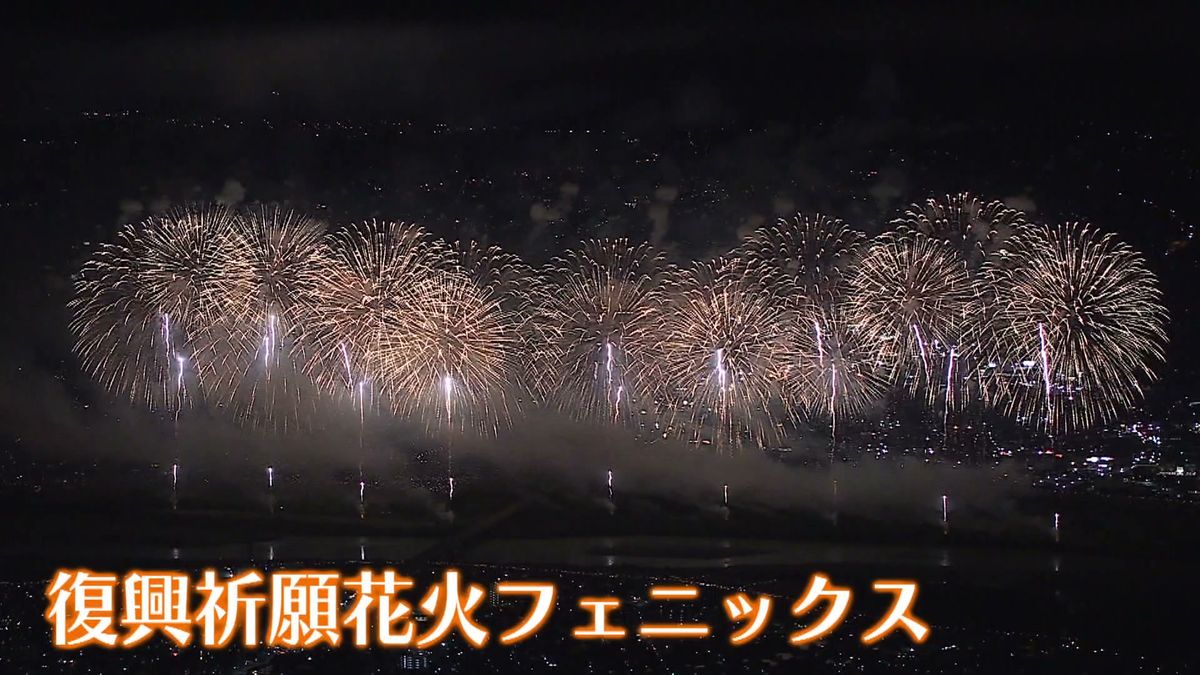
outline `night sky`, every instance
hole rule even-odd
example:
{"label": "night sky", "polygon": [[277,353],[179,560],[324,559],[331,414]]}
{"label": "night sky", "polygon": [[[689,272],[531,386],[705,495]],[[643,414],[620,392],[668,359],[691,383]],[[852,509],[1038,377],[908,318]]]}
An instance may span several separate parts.
{"label": "night sky", "polygon": [[1047,221],[1086,220],[1119,234],[1145,254],[1161,279],[1171,317],[1169,360],[1149,402],[1162,412],[1194,395],[1196,232],[1200,148],[1189,68],[1197,62],[1191,31],[1195,15],[1067,4],[1046,11],[957,2],[951,10],[880,5],[771,13],[700,3],[632,12],[532,11],[511,14],[411,7],[387,16],[370,12],[272,17],[257,12],[157,13],[44,13],[0,27],[0,223],[4,228],[4,400],[22,398],[30,377],[79,378],[69,353],[64,308],[70,277],[92,243],[109,238],[118,224],[173,205],[217,199],[231,203],[282,202],[336,223],[379,217],[420,222],[438,234],[493,240],[538,263],[585,236],[623,236],[654,241],[682,260],[725,250],[754,225],[797,210],[827,212],[875,234],[908,202],[964,190],[1005,201]]}

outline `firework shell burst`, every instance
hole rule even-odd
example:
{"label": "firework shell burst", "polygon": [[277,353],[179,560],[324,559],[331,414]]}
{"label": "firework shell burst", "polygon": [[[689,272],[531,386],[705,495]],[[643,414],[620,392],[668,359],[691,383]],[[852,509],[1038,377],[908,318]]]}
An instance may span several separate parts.
{"label": "firework shell burst", "polygon": [[1028,223],[1024,212],[1008,207],[1001,201],[985,201],[967,192],[910,205],[892,224],[900,232],[911,231],[944,241],[951,245],[972,273],[978,271],[985,261],[1002,252],[1008,239]]}
{"label": "firework shell burst", "polygon": [[510,423],[525,396],[523,392],[521,334],[523,316],[510,307],[522,302],[507,295],[500,270],[492,266],[495,256],[456,258],[452,254],[435,276],[436,281],[404,308],[394,307],[389,311],[402,313],[390,318],[378,351],[382,388],[400,397],[402,411],[411,418],[422,420],[428,429],[442,435],[492,435]]}
{"label": "firework shell burst", "polygon": [[[1007,243],[1011,237],[1021,231],[1029,222],[1025,212],[1009,207],[999,200],[989,200],[964,192],[909,205],[891,224],[901,236],[922,235],[945,242],[953,249],[965,265],[976,291],[976,303],[980,308],[995,305],[993,289],[980,277],[985,264],[1005,256]],[[986,349],[994,343],[993,327],[989,317],[982,312],[972,314],[965,327],[967,331],[951,360],[948,354],[938,366],[938,379],[943,381],[945,411],[953,407],[963,407],[975,399],[986,404],[994,388],[988,380],[997,374],[984,358]]]}
{"label": "firework shell burst", "polygon": [[783,393],[789,410],[806,413],[812,417],[829,420],[836,432],[838,421],[861,415],[886,395],[888,385],[877,345],[870,340],[842,305],[827,308],[805,301],[797,304],[792,315],[791,329],[788,335]]}
{"label": "firework shell burst", "polygon": [[1084,223],[1029,226],[1011,240],[1007,257],[987,266],[997,302],[994,320],[996,361],[1002,372],[995,379],[998,402],[1008,413],[1053,433],[1069,432],[1108,421],[1143,398],[1143,385],[1154,378],[1151,366],[1164,360],[1166,313],[1156,281],[1140,255],[1126,245]]}
{"label": "firework shell burst", "polygon": [[953,375],[954,362],[969,348],[965,341],[972,332],[970,324],[979,314],[975,287],[963,262],[948,243],[919,233],[888,232],[878,237],[866,248],[849,280],[848,308],[854,324],[886,365],[889,380],[901,382],[915,395],[924,396],[931,402],[944,395],[953,397],[953,392],[947,389],[947,372]]}
{"label": "firework shell burst", "polygon": [[120,228],[115,243],[98,246],[75,278],[71,325],[82,367],[113,394],[171,414],[197,402],[231,410],[243,422],[284,432],[299,425],[326,395],[359,414],[385,409],[446,436],[494,434],[531,406],[546,404],[576,418],[631,427],[646,439],[673,435],[723,451],[782,442],[785,423],[807,417],[831,419],[835,438],[840,421],[862,415],[893,388],[905,388],[941,411],[945,431],[952,411],[977,394],[1005,413],[1059,435],[1110,421],[1138,402],[1164,355],[1166,314],[1154,276],[1134,250],[1086,224],[1030,225],[1019,212],[965,194],[908,208],[894,229],[869,241],[837,219],[800,215],[755,232],[728,256],[679,268],[667,264],[659,250],[619,239],[587,241],[538,271],[496,247],[470,242],[447,244],[414,225],[374,220],[325,234],[323,225],[277,206],[234,212],[222,207],[184,208]]}
{"label": "firework shell burst", "polygon": [[823,215],[797,214],[789,220],[781,218],[773,225],[761,227],[752,232],[735,252],[736,258],[752,270],[751,274],[762,281],[765,288],[782,293],[789,298],[797,294],[821,306],[827,306],[839,300],[844,294],[846,273],[851,270],[857,253],[866,240],[865,235],[847,226],[843,221]]}
{"label": "firework shell burst", "polygon": [[107,390],[158,410],[177,411],[202,395],[200,385],[208,376],[216,376],[217,365],[196,357],[197,349],[212,342],[212,331],[228,312],[240,313],[245,310],[238,304],[248,298],[252,280],[246,267],[228,263],[236,257],[239,245],[232,212],[223,207],[197,207],[180,209],[120,228],[115,244],[101,245],[84,265],[76,279],[74,297],[70,303],[75,350],[85,369]]}
{"label": "firework shell burst", "polygon": [[303,368],[305,358],[298,352],[306,319],[312,312],[321,271],[326,265],[325,225],[298,213],[275,206],[262,206],[238,213],[234,226],[237,242],[226,265],[249,273],[248,298],[229,298],[229,310],[209,333],[212,339],[200,349],[204,363],[214,363],[216,375],[210,382],[211,400],[232,411],[240,422],[270,430],[283,431],[304,426],[315,410],[316,392]]}
{"label": "firework shell burst", "polygon": [[602,422],[632,423],[652,398],[659,362],[660,319],[664,300],[663,279],[667,269],[661,254],[648,245],[632,245],[622,239],[588,241],[552,261],[546,273],[546,283],[540,287],[535,330],[539,337],[537,382],[543,397],[560,410],[576,418]]}
{"label": "firework shell burst", "polygon": [[384,401],[396,412],[407,406],[407,390],[389,390],[385,385],[396,380],[386,372],[397,363],[393,355],[384,356],[385,348],[390,352],[399,344],[415,339],[415,321],[421,314],[422,302],[439,284],[441,271],[447,263],[445,248],[419,227],[403,223],[373,220],[337,231],[327,237],[328,249],[315,291],[315,300],[306,311],[301,349],[306,359],[305,370],[325,393],[348,398],[360,411]]}
{"label": "firework shell burst", "polygon": [[670,302],[662,318],[659,333],[661,342],[662,398],[668,408],[669,428],[692,441],[712,444],[720,451],[734,451],[744,446],[762,446],[780,442],[782,429],[772,406],[782,399],[780,383],[784,377],[787,338],[794,319],[788,305],[761,291],[758,280],[742,262],[726,258],[709,263],[698,263],[677,273],[672,282]]}
{"label": "firework shell burst", "polygon": [[537,329],[537,304],[545,291],[545,277],[518,256],[498,247],[479,243],[473,240],[457,241],[451,247],[452,262],[478,286],[486,290],[515,331],[515,349],[519,354],[519,360],[513,376],[519,379],[519,385],[514,388],[524,400],[517,402],[522,403],[536,395],[534,383],[538,373],[533,356],[539,348],[539,333]]}

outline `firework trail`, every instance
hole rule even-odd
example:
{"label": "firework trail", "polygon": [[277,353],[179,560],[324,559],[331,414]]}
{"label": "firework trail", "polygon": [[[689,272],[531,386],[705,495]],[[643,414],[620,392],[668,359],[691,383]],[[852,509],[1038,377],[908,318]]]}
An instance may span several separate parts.
{"label": "firework trail", "polygon": [[1166,313],[1156,281],[1141,256],[1126,245],[1082,222],[1053,226],[1030,226],[1011,240],[1007,259],[988,266],[987,272],[998,300],[996,311],[996,349],[1003,373],[996,378],[999,402],[1006,411],[1053,434],[1086,428],[1098,423],[1107,422],[1142,398],[1144,384],[1155,378],[1150,366],[1164,360]]}
{"label": "firework trail", "polygon": [[945,389],[944,398],[943,421],[943,427],[944,437],[948,434],[949,416],[949,412],[955,401],[958,397],[954,387],[955,377],[955,370],[957,362],[957,354],[956,347],[951,346],[947,358]]}
{"label": "firework trail", "polygon": [[537,381],[544,397],[570,416],[604,422],[636,420],[640,409],[648,408],[657,365],[659,316],[664,300],[662,282],[666,270],[662,256],[648,245],[633,246],[624,240],[592,240],[554,260],[547,273],[547,281],[540,289],[536,324],[542,346],[536,356],[543,367]]}
{"label": "firework trail", "polygon": [[722,453],[742,447],[748,441],[759,447],[780,441],[781,433],[772,406],[780,400],[780,381],[787,366],[786,345],[788,332],[795,319],[788,307],[760,289],[758,282],[741,263],[723,259],[708,263],[698,263],[680,272],[672,284],[669,304],[661,325],[663,400],[669,405],[675,431],[702,443],[711,443]]}

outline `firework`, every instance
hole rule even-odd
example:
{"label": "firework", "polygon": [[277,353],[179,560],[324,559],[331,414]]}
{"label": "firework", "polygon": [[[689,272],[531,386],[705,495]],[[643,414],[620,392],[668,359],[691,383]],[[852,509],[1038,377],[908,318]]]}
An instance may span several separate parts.
{"label": "firework", "polygon": [[1008,256],[987,268],[997,301],[995,319],[997,363],[1001,372],[996,379],[999,402],[1008,412],[1056,434],[1109,421],[1143,397],[1143,385],[1154,378],[1151,366],[1164,358],[1166,314],[1155,279],[1141,256],[1109,234],[1102,234],[1083,222],[1054,226],[1038,226],[1025,229],[1010,242]]}
{"label": "firework", "polygon": [[764,281],[765,286],[782,293],[789,299],[797,295],[823,306],[841,297],[844,290],[844,279],[859,249],[865,241],[865,236],[839,220],[822,215],[797,214],[790,220],[780,218],[775,225],[760,227],[748,237],[735,253],[737,260],[743,261],[755,271],[754,275]]}
{"label": "firework", "polygon": [[530,396],[534,388],[531,384],[537,374],[534,358],[529,358],[537,352],[540,345],[536,322],[538,297],[544,297],[544,278],[516,255],[495,246],[488,246],[469,240],[456,242],[451,248],[451,257],[458,268],[479,287],[485,291],[515,332],[515,344],[505,345],[517,351],[521,356],[514,372],[521,385],[517,389],[522,396]]}
{"label": "firework", "polygon": [[[965,266],[967,273],[975,286],[977,307],[995,305],[992,290],[980,277],[982,266],[1005,255],[1008,240],[1028,224],[1025,214],[998,201],[985,201],[968,193],[961,193],[910,205],[892,224],[902,236],[923,235],[946,243]],[[942,379],[942,410],[944,431],[948,442],[950,412],[952,408],[962,408],[973,400],[986,401],[993,388],[989,380],[996,374],[983,357],[983,347],[994,343],[993,327],[988,313],[980,311],[971,313],[964,324],[959,343],[947,351],[932,370]],[[930,404],[935,402],[937,388],[931,386],[926,388]]]}
{"label": "firework", "polygon": [[436,273],[437,283],[431,285],[404,310],[405,315],[389,321],[391,328],[383,334],[378,351],[382,387],[401,397],[406,412],[433,428],[459,433],[494,434],[499,426],[507,423],[517,408],[520,384],[519,319],[504,307],[504,301],[491,288],[478,285],[462,270],[452,268]]}
{"label": "firework", "polygon": [[780,440],[780,429],[771,408],[780,398],[779,383],[786,368],[786,337],[793,318],[789,309],[763,290],[743,265],[723,259],[710,263],[698,263],[678,274],[661,327],[663,399],[669,407],[675,430],[702,443],[712,443],[720,451],[730,451],[748,443],[759,447]]}
{"label": "firework", "polygon": [[1025,214],[998,201],[983,201],[967,192],[910,205],[892,224],[901,231],[908,230],[947,242],[972,272],[978,270],[986,260],[1002,252],[1008,239],[1026,224]]}
{"label": "firework", "polygon": [[231,407],[241,421],[282,431],[303,421],[312,410],[313,391],[296,350],[306,316],[311,312],[326,254],[323,225],[298,214],[275,207],[261,207],[237,216],[234,227],[239,240],[229,264],[249,273],[248,297],[238,299],[230,305],[241,311],[231,311],[211,330],[212,341],[200,349],[205,362],[214,363],[215,376],[212,388],[220,404]]}
{"label": "firework", "polygon": [[121,228],[115,244],[101,246],[83,267],[75,282],[75,295],[70,304],[76,352],[85,368],[105,389],[156,410],[178,411],[199,393],[190,390],[207,374],[212,375],[214,365],[195,359],[196,346],[209,343],[211,332],[231,310],[237,312],[251,282],[247,269],[229,262],[235,259],[238,242],[231,213],[222,207],[182,209]]}
{"label": "firework", "polygon": [[649,400],[656,366],[658,317],[663,301],[662,277],[665,271],[662,256],[647,245],[632,246],[624,240],[593,240],[553,261],[539,299],[537,326],[541,341],[539,384],[544,396],[572,416],[607,422],[631,420]]}
{"label": "firework", "polygon": [[784,395],[790,409],[829,420],[836,441],[838,421],[862,414],[871,405],[883,397],[887,385],[877,347],[838,305],[826,310],[811,303],[802,303],[793,313],[791,325],[785,344]]}
{"label": "firework", "polygon": [[[898,229],[870,240],[832,218],[799,216],[756,231],[729,256],[677,269],[651,247],[618,240],[591,241],[559,257],[541,274],[502,250],[466,241],[447,246],[413,225],[373,221],[326,235],[314,220],[271,206],[235,215],[222,207],[185,209],[122,228],[115,244],[100,246],[78,274],[71,306],[75,348],[85,369],[112,393],[173,414],[202,397],[257,425],[286,429],[305,417],[317,390],[349,400],[360,421],[360,454],[367,409],[384,406],[446,437],[449,490],[453,490],[449,442],[464,433],[493,435],[535,396],[578,418],[644,427],[653,419],[654,436],[677,435],[727,451],[781,441],[784,421],[806,415],[830,419],[836,444],[839,421],[864,413],[894,383],[941,406],[943,423],[974,394],[982,394],[1018,418],[1059,434],[1111,420],[1138,400],[1164,350],[1166,315],[1154,277],[1132,249],[1086,225],[1032,226],[1018,212],[965,194],[912,206],[895,223]],[[359,466],[359,503],[364,504],[365,475]],[[181,473],[178,455],[172,465],[173,486]],[[273,461],[267,465],[268,487],[275,485]]]}
{"label": "firework", "polygon": [[415,325],[427,294],[438,285],[440,272],[446,264],[445,250],[419,227],[393,222],[371,221],[339,231],[330,237],[327,259],[320,270],[313,303],[305,316],[305,328],[302,342],[307,371],[325,392],[346,395],[361,413],[375,393],[385,397],[396,410],[404,406],[408,391],[388,391],[382,386],[386,370],[396,364],[394,357],[383,357],[385,344],[389,349],[415,338]]}
{"label": "firework", "polygon": [[451,261],[472,281],[495,297],[507,312],[522,317],[528,314],[536,298],[539,279],[534,270],[516,255],[495,246],[488,246],[473,240],[455,242],[450,248]]}
{"label": "firework", "polygon": [[944,386],[947,401],[954,398],[954,372],[973,318],[978,315],[975,288],[964,265],[948,244],[918,233],[891,232],[880,236],[867,247],[849,281],[849,310],[865,339],[877,349],[881,359],[887,363],[890,380],[904,382],[913,393],[924,392],[932,402]]}

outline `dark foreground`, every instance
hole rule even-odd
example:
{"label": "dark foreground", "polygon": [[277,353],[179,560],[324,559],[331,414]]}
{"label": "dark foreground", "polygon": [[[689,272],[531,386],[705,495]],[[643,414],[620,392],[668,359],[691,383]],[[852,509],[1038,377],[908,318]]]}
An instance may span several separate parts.
{"label": "dark foreground", "polygon": [[[556,550],[578,557],[580,550],[603,562],[579,567],[474,563],[460,566],[470,580],[487,585],[505,579],[556,581],[560,596],[550,621],[534,638],[513,647],[470,648],[457,636],[428,651],[342,648],[310,651],[174,649],[159,641],[126,653],[93,649],[58,653],[49,644],[42,579],[0,584],[0,603],[6,608],[0,648],[7,672],[281,672],[387,673],[405,671],[448,672],[890,672],[913,673],[956,672],[1003,673],[1028,672],[1195,672],[1198,659],[1185,623],[1171,621],[1199,599],[1184,566],[1146,568],[1103,559],[1050,555],[979,555],[957,551],[897,550],[818,546],[799,549],[790,564],[752,565],[753,553],[771,549],[770,542],[733,545],[735,555],[719,558],[709,542],[653,539],[640,540],[545,541],[529,547],[514,541],[493,543],[490,549],[513,552],[527,548],[534,557]],[[701,640],[626,640],[585,644],[570,637],[571,629],[589,620],[576,603],[583,596],[612,595],[625,600],[615,622],[631,628],[643,621],[705,621],[713,627],[713,637]],[[786,635],[806,625],[785,610],[796,599],[813,571],[825,571],[837,583],[857,590],[852,615],[833,635],[808,648],[790,647]],[[912,576],[922,584],[917,613],[933,627],[929,641],[917,647],[898,633],[869,648],[856,639],[885,609],[885,603],[869,594],[871,580],[885,576]],[[737,590],[774,595],[777,608],[766,632],[748,645],[734,648],[725,642],[732,627],[721,610],[721,598]],[[260,569],[312,567],[394,566],[417,580],[418,590],[434,580],[442,565],[353,558],[285,561],[277,551],[273,563],[267,556],[235,565]],[[700,584],[700,601],[670,608],[645,600],[647,585],[658,582]],[[525,605],[491,596],[476,616],[495,633],[517,623]],[[338,541],[292,542],[291,547],[337,549]],[[376,542],[363,540],[342,547],[372,549]],[[738,565],[740,557],[749,557],[752,564]]]}
{"label": "dark foreground", "polygon": [[[295,515],[155,508],[136,511],[99,503],[91,514],[63,506],[38,511],[13,503],[2,555],[0,658],[5,672],[377,673],[406,672],[878,672],[927,673],[1196,672],[1200,657],[1186,620],[1200,596],[1190,579],[1196,562],[1188,547],[1192,506],[1132,501],[1093,503],[1082,497],[1050,506],[1074,514],[1059,540],[1033,527],[999,528],[964,516],[946,532],[938,522],[878,522],[809,514],[651,508],[629,495],[611,513],[602,502],[555,509],[537,500],[481,500],[467,495],[457,505],[454,517]],[[361,566],[394,568],[417,581],[414,604],[447,565],[459,567],[469,580],[490,587],[500,579],[556,581],[560,594],[549,622],[532,639],[511,647],[470,648],[457,636],[426,651],[340,648],[308,651],[175,649],[158,640],[131,651],[57,651],[51,648],[43,592],[53,569],[71,565],[121,573],[132,567],[191,571],[212,565],[224,570],[335,568],[347,573]],[[791,647],[786,637],[813,619],[789,613],[814,571],[827,573],[834,583],[856,591],[851,616],[831,636],[808,648]],[[915,646],[900,632],[868,648],[857,637],[886,610],[887,599],[870,592],[873,579],[914,578],[922,587],[915,612],[933,628],[927,643]],[[744,647],[727,644],[734,625],[725,617],[721,599],[736,591],[773,596],[775,608],[766,632]],[[571,638],[572,628],[588,623],[578,598],[605,594],[624,600],[613,621],[631,630],[626,640],[585,643]],[[638,639],[632,631],[641,621],[706,621],[714,635],[702,640]],[[490,595],[477,615],[494,635],[516,623],[527,605]],[[686,583],[701,586],[700,600],[667,607],[645,598],[652,583]],[[1125,518],[1147,524],[1139,530],[1121,524]],[[1034,502],[1023,507],[1036,513],[1048,505]]]}

